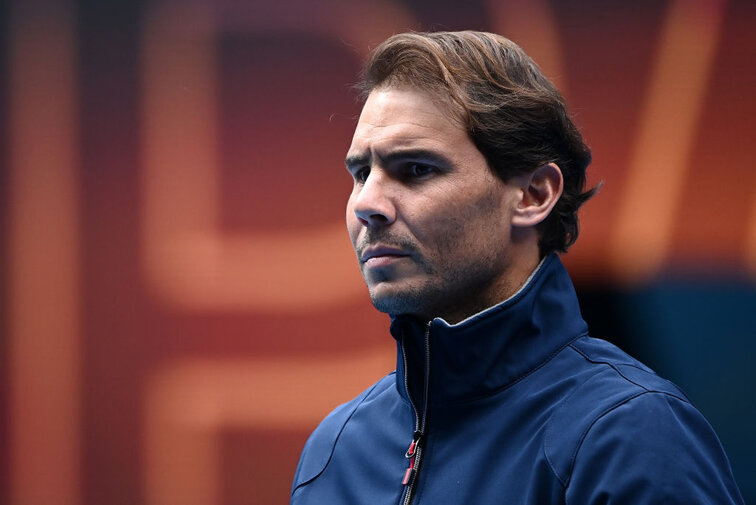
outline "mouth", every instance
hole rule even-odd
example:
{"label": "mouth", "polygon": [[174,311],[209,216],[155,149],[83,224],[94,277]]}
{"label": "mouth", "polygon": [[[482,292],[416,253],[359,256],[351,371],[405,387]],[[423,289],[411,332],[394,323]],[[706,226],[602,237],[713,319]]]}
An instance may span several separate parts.
{"label": "mouth", "polygon": [[364,250],[360,256],[360,263],[370,267],[385,266],[409,255],[408,253],[400,249],[386,246],[372,246]]}

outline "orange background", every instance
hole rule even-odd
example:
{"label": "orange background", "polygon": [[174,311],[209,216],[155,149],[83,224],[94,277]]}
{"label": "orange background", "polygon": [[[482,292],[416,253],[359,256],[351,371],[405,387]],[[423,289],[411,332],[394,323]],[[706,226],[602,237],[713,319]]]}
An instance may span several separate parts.
{"label": "orange background", "polygon": [[344,206],[351,183],[342,162],[360,108],[349,88],[368,49],[391,34],[409,29],[481,29],[503,33],[522,45],[562,89],[594,153],[589,180],[605,187],[583,210],[581,238],[565,259],[580,291],[594,334],[622,344],[682,385],[719,431],[747,501],[756,499],[754,456],[756,439],[747,423],[756,413],[754,358],[756,329],[756,130],[755,3],[747,1],[474,1],[462,2],[335,0],[324,1],[18,0],[0,2],[2,150],[2,316],[0,417],[0,503],[19,505],[147,504],[284,504],[302,443],[323,415],[394,367],[394,349],[385,317],[371,308],[343,227]]}

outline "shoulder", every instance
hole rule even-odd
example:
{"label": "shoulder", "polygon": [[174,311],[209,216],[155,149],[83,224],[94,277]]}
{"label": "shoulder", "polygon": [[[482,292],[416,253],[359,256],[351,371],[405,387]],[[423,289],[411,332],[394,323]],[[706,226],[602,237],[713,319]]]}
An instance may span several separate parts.
{"label": "shoulder", "polygon": [[620,406],[648,393],[652,393],[673,398],[677,401],[685,403],[687,399],[681,391],[670,382],[661,378],[648,368],[613,345],[601,340],[586,337],[575,340],[569,347],[572,352],[577,353],[584,364],[580,373],[582,382],[560,403],[548,423],[544,441],[545,454],[559,480],[566,486],[569,482],[576,455],[587,434],[596,421]]}
{"label": "shoulder", "polygon": [[392,390],[395,386],[395,373],[392,372],[368,388],[352,400],[337,407],[323,420],[310,436],[303,449],[295,475],[292,490],[316,478],[326,467],[331,457],[337,441],[347,423],[359,408],[376,397]]}
{"label": "shoulder", "polygon": [[607,342],[589,338],[580,338],[569,347],[584,359],[590,372],[585,380],[563,401],[550,420],[544,443],[546,457],[566,491],[569,503],[591,503],[595,500],[604,503],[742,503],[724,452],[712,428],[703,416],[674,384],[658,376],[647,367]]}

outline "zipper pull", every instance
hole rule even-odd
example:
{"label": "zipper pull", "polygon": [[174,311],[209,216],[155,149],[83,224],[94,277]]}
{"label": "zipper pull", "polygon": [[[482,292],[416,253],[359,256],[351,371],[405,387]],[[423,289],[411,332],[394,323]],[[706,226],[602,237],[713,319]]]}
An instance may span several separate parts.
{"label": "zipper pull", "polygon": [[419,443],[422,436],[422,432],[416,431],[411,442],[409,447],[405,455],[405,457],[409,459],[409,466],[406,470],[402,483],[404,486],[408,485],[411,479],[415,472],[416,455]]}

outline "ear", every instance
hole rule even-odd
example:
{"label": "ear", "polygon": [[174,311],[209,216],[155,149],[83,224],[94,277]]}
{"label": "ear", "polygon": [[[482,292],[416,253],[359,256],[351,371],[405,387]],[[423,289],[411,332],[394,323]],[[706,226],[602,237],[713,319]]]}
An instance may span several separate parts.
{"label": "ear", "polygon": [[522,197],[516,207],[512,216],[512,225],[520,227],[534,227],[546,219],[562,194],[563,190],[563,176],[560,168],[553,162],[539,167],[532,172],[518,178],[522,192]]}

